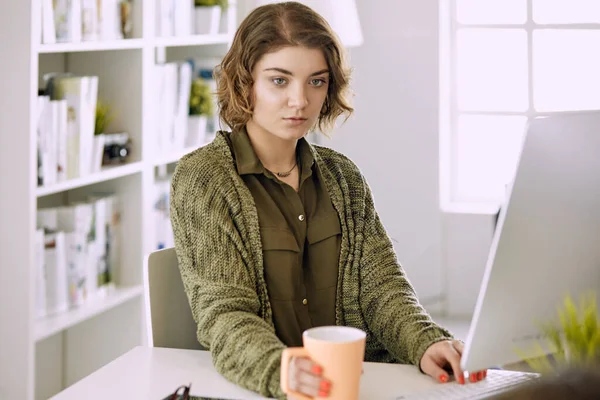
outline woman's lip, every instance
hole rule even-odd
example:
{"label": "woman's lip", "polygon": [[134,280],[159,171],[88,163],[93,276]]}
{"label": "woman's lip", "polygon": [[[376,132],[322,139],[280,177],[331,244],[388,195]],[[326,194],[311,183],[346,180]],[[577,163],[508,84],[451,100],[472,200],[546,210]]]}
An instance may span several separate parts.
{"label": "woman's lip", "polygon": [[286,121],[289,127],[290,126],[304,126],[304,124],[307,120],[308,119],[298,118],[284,118],[284,121]]}

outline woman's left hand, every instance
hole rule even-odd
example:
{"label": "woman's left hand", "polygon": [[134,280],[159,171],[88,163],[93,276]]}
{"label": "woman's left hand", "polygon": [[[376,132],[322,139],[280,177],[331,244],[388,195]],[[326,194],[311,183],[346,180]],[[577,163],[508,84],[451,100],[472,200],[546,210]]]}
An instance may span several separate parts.
{"label": "woman's left hand", "polygon": [[[465,384],[465,378],[464,373],[460,365],[461,356],[463,351],[463,343],[457,340],[444,340],[433,344],[426,350],[420,362],[420,367],[423,372],[442,383],[448,382],[451,379],[447,371],[450,367],[458,383]],[[485,370],[469,373],[469,381],[474,382],[478,382],[486,377],[488,371]]]}

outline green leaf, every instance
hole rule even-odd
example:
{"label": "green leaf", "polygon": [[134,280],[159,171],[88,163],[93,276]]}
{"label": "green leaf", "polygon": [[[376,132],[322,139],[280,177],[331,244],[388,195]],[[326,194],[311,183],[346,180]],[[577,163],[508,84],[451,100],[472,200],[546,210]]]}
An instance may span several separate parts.
{"label": "green leaf", "polygon": [[114,118],[111,107],[99,99],[97,101],[95,117],[95,124],[94,135],[100,135],[98,134],[108,133],[107,129],[110,124]]}
{"label": "green leaf", "polygon": [[[562,368],[572,365],[594,365],[600,367],[600,318],[596,301],[595,292],[590,292],[581,296],[577,305],[570,295],[566,295],[561,306],[557,308],[557,324],[552,322],[538,323],[538,329],[543,333],[552,355],[553,362],[550,361],[550,357],[532,360],[525,357],[525,352],[517,351],[520,357],[529,364],[534,371],[547,373],[552,368]],[[538,353],[543,351],[541,344],[537,341],[534,346]]]}
{"label": "green leaf", "polygon": [[195,0],[193,4],[197,7],[208,6],[219,6],[224,10],[228,8],[228,0]]}
{"label": "green leaf", "polygon": [[205,115],[209,116],[213,115],[215,106],[213,94],[211,93],[211,89],[207,82],[201,78],[197,78],[192,81],[192,85],[190,90],[189,111],[189,115]]}

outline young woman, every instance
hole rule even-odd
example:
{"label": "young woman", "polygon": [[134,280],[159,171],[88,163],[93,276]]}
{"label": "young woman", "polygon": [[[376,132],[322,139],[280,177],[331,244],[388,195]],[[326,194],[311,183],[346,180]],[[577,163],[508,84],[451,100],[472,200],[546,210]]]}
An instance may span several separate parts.
{"label": "young woman", "polygon": [[[172,180],[171,215],[182,278],[198,328],[198,341],[211,351],[216,369],[229,380],[268,397],[284,397],[280,387],[280,358],[285,346],[302,346],[302,331],[315,326],[342,325],[360,328],[367,333],[365,361],[414,364],[438,381],[448,382],[451,370],[461,384],[465,379],[459,363],[463,345],[432,320],[420,304],[397,259],[391,242],[375,210],[371,192],[358,167],[350,159],[330,149],[309,144],[304,137],[317,128],[326,133],[338,118],[354,112],[347,99],[350,75],[342,47],[324,19],[308,7],[292,2],[257,7],[241,24],[217,72],[220,118],[231,128],[231,132],[219,132],[212,143],[181,158]],[[331,384],[322,378],[321,367],[306,359],[295,359],[291,366],[291,387],[308,395],[327,397]],[[469,374],[470,381],[484,379],[485,371]]]}

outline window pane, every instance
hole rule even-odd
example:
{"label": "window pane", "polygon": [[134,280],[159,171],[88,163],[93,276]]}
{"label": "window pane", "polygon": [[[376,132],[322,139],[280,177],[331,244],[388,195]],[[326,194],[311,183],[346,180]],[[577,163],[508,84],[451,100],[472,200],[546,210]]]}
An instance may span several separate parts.
{"label": "window pane", "polygon": [[536,23],[543,24],[580,23],[600,23],[600,1],[596,0],[533,0],[533,19]]}
{"label": "window pane", "polygon": [[459,201],[497,201],[505,198],[507,184],[513,177],[522,145],[527,120],[526,116],[461,116],[458,121],[458,126],[456,148],[456,191]]}
{"label": "window pane", "polygon": [[526,0],[457,0],[457,18],[460,23],[467,24],[522,24],[526,22],[526,15],[527,11],[526,4]]}
{"label": "window pane", "polygon": [[570,111],[600,109],[600,58],[598,49],[600,49],[600,30],[536,30],[533,37],[533,65],[534,107],[539,111]]}
{"label": "window pane", "polygon": [[515,29],[460,29],[457,34],[457,87],[458,107],[463,110],[482,111],[525,111],[528,107],[527,36],[525,30]]}

